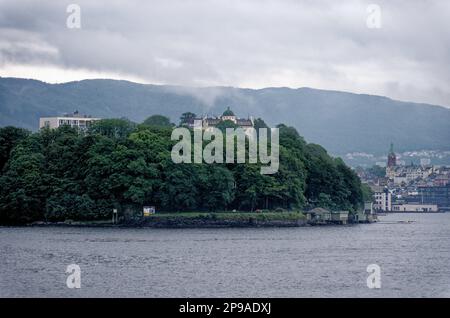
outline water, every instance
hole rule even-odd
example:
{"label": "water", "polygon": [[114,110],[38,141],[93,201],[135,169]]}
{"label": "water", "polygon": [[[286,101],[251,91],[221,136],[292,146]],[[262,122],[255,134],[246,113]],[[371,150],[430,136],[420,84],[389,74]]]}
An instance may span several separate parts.
{"label": "water", "polygon": [[[380,217],[381,223],[344,226],[289,228],[230,229],[120,229],[98,228],[0,228],[0,296],[5,297],[181,297],[450,297],[450,213],[444,214],[397,214]],[[81,289],[69,289],[66,285],[66,266],[73,263],[81,266]],[[366,284],[368,265],[374,263],[381,267],[381,289],[369,289]],[[414,223],[396,223],[412,219]]]}

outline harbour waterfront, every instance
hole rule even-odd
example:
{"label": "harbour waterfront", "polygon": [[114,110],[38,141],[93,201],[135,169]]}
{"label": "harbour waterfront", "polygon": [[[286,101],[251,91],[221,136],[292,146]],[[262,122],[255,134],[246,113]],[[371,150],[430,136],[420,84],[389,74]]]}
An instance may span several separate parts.
{"label": "harbour waterfront", "polygon": [[[38,227],[0,227],[0,297],[256,297],[450,297],[450,213],[434,214],[391,214],[380,217],[380,223],[337,226],[286,228],[245,228],[189,229]],[[81,267],[81,289],[69,289],[66,285],[66,269],[72,263]],[[365,270],[370,263],[381,267],[381,289],[369,289],[365,283],[369,274]]]}

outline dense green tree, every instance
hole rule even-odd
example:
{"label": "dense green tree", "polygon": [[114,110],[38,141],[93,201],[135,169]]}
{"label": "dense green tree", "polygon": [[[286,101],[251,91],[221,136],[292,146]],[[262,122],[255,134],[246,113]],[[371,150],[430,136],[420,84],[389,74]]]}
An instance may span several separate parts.
{"label": "dense green tree", "polygon": [[234,176],[236,184],[235,194],[236,198],[235,208],[239,210],[246,210],[253,211],[258,208],[263,208],[265,197],[265,187],[271,180],[271,178],[261,174],[259,165],[236,165],[234,171]]}
{"label": "dense green tree", "polygon": [[377,177],[385,177],[386,173],[386,169],[387,168],[376,165],[374,165],[366,170],[373,175]]}
{"label": "dense green tree", "polygon": [[258,118],[254,120],[254,127],[257,131],[260,128],[269,128],[269,126],[265,123],[263,119],[259,118]]}
{"label": "dense green tree", "polygon": [[104,119],[97,121],[90,127],[89,132],[93,134],[99,134],[111,138],[125,138],[136,128],[136,124],[125,118],[119,119]]}
{"label": "dense green tree", "polygon": [[[339,176],[342,181],[339,185],[340,185],[340,189],[344,189],[343,191],[339,192],[335,199],[337,201],[340,202],[340,207],[349,210],[356,210],[360,206],[363,201],[363,196],[362,185],[360,180],[356,174],[347,166],[341,158],[335,158],[336,166]],[[337,198],[341,199],[338,201]]]}
{"label": "dense green tree", "polygon": [[47,185],[48,179],[45,170],[45,159],[38,135],[33,135],[20,143],[13,149],[10,159],[7,164],[8,168],[0,178],[0,222],[8,224],[19,223],[27,223],[39,219],[43,219],[45,202],[49,189]]}
{"label": "dense green tree", "polygon": [[199,186],[200,178],[200,165],[184,164],[185,163],[177,164],[174,163],[170,160],[164,160],[161,165],[161,176],[162,174],[161,184],[157,192],[155,201],[160,203],[161,210],[172,211],[192,211],[200,207],[202,203],[200,199]]}
{"label": "dense green tree", "polygon": [[372,202],[373,200],[373,194],[374,194],[372,190],[368,184],[364,183],[361,184],[362,197],[364,202]]}
{"label": "dense green tree", "polygon": [[175,125],[171,123],[169,118],[165,116],[161,115],[153,115],[145,119],[143,123],[144,125],[162,127],[171,127]]}
{"label": "dense green tree", "polygon": [[190,112],[186,112],[182,114],[180,118],[180,125],[186,124],[187,123],[191,120],[195,119],[197,117],[195,113]]}
{"label": "dense green tree", "polygon": [[18,128],[10,126],[0,128],[0,174],[4,166],[9,159],[11,150],[22,140],[26,138],[30,133],[29,131],[22,128]]}
{"label": "dense green tree", "polygon": [[[354,172],[344,164],[341,159],[334,159],[327,155],[326,150],[319,145],[309,144],[306,147],[307,178],[306,183],[306,195],[310,203],[319,205],[320,200],[319,195],[324,194],[329,196],[335,208],[344,209],[355,210],[361,205],[363,200],[360,180]],[[322,199],[325,197],[322,195]]]}
{"label": "dense green tree", "polygon": [[203,208],[210,211],[221,211],[226,210],[233,200],[234,198],[234,187],[235,185],[232,173],[222,165],[214,164],[204,164],[199,174],[199,184],[202,209]]}

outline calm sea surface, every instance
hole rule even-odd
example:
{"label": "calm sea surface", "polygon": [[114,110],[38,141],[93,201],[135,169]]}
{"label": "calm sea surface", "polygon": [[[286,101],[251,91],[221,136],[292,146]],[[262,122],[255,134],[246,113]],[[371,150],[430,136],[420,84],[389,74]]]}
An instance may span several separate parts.
{"label": "calm sea surface", "polygon": [[[16,228],[0,227],[0,297],[7,297],[196,297],[450,297],[450,213],[444,214],[396,214],[380,217],[380,223],[342,226],[291,228],[225,229],[119,229],[97,228]],[[69,289],[66,285],[66,266],[77,263],[81,269],[81,289]],[[369,264],[378,264],[381,268],[381,289],[369,289],[366,284],[367,275],[366,269]],[[398,223],[407,220],[415,221],[410,223]]]}

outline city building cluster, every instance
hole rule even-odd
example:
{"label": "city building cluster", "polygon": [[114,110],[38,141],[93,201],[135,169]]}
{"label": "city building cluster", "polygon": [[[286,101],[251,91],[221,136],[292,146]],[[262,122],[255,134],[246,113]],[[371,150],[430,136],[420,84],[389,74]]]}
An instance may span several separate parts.
{"label": "city building cluster", "polygon": [[450,167],[442,165],[430,165],[428,161],[422,161],[421,164],[399,165],[392,144],[388,156],[384,174],[381,174],[379,169],[371,169],[357,170],[358,174],[362,181],[370,186],[374,194],[374,209],[379,212],[439,212],[450,211]]}

